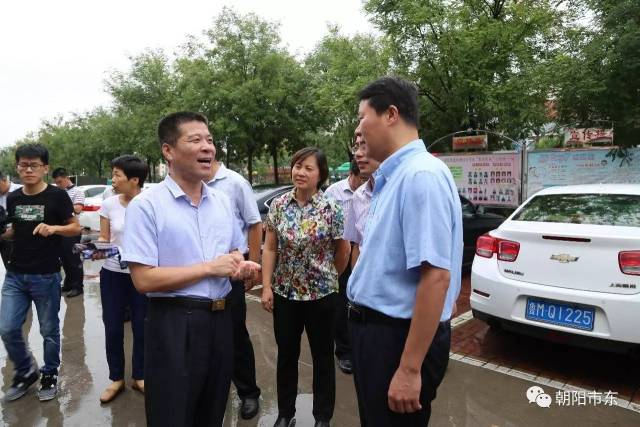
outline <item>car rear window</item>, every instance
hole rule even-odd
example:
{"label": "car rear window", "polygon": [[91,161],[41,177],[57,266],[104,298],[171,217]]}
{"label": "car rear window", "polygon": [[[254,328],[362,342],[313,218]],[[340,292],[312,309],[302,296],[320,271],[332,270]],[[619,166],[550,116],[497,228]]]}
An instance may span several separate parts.
{"label": "car rear window", "polygon": [[95,188],[90,188],[86,190],[85,191],[85,197],[94,197],[99,195],[103,193],[106,187],[93,187]]}
{"label": "car rear window", "polygon": [[640,196],[636,195],[610,194],[556,194],[552,195],[544,195],[535,197],[516,214],[512,220],[521,221],[566,223],[604,225],[640,227]]}

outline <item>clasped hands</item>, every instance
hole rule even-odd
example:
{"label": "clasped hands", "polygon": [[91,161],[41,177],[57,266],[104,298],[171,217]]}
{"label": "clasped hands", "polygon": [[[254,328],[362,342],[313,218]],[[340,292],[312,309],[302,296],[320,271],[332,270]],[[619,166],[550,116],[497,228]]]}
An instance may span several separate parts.
{"label": "clasped hands", "polygon": [[261,268],[260,264],[250,261],[246,261],[243,256],[238,253],[232,253],[219,256],[210,262],[214,270],[214,275],[218,276],[229,277],[233,280],[240,280],[255,281],[259,279]]}

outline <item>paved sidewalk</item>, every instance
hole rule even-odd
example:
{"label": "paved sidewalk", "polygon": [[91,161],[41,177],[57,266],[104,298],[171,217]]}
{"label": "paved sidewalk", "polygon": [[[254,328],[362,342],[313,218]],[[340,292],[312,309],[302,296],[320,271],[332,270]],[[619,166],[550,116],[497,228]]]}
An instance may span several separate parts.
{"label": "paved sidewalk", "polygon": [[[18,401],[1,405],[0,425],[25,427],[38,426],[56,427],[61,426],[145,426],[143,396],[129,388],[111,404],[101,406],[98,400],[99,394],[109,383],[104,350],[104,336],[97,279],[90,275],[97,273],[97,265],[88,265],[84,296],[63,301],[60,313],[62,324],[62,364],[60,372],[60,393],[58,399],[40,404],[35,395],[35,388]],[[568,425],[593,426],[627,426],[640,425],[640,414],[621,408],[604,406],[558,407],[555,403],[549,408],[542,408],[528,401],[525,393],[534,383],[453,360],[433,407],[432,426],[499,426],[512,427],[527,426],[564,427]],[[260,414],[253,420],[243,422],[237,414],[238,400],[233,389],[229,401],[225,426],[272,426],[277,414],[275,382],[276,350],[272,327],[271,315],[262,310],[254,295],[248,295],[248,328],[254,343],[259,384],[263,391]],[[332,425],[339,427],[359,427],[358,413],[352,377],[343,374],[336,369],[337,396],[335,414]],[[304,338],[299,368],[300,374],[297,420],[300,427],[314,426],[311,411],[311,359],[307,342]],[[29,342],[41,364],[42,344],[36,321],[29,320],[24,328],[29,332]],[[4,393],[9,385],[13,374],[4,347],[0,346],[0,362]],[[131,339],[130,326],[125,326],[126,335],[127,363],[130,359]],[[555,397],[555,389],[543,386],[546,392]],[[125,376],[130,378],[130,365]]]}

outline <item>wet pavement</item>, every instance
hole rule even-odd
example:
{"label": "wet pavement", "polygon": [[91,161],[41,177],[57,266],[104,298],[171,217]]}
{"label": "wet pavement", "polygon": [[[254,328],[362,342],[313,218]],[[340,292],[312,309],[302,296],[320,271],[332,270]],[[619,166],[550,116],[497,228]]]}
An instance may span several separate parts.
{"label": "wet pavement", "polygon": [[[638,384],[638,363],[627,358],[608,358],[601,353],[542,344],[536,340],[488,330],[480,321],[468,320],[468,278],[465,290],[458,304],[460,316],[456,319],[452,342],[452,360],[433,407],[431,426],[494,427],[544,426],[549,427],[573,424],[584,426],[640,426],[640,413],[619,407],[597,404],[559,406],[556,399],[557,387],[567,393],[581,391],[570,387],[575,383],[587,389],[607,390],[609,376],[615,377],[617,390],[629,400],[633,400]],[[13,426],[145,426],[144,397],[129,388],[109,405],[101,405],[97,399],[109,382],[104,350],[104,337],[97,275],[99,264],[86,263],[85,296],[64,300],[61,305],[62,362],[59,380],[60,391],[57,399],[42,404],[37,400],[34,387],[20,400],[9,403],[0,403],[0,425]],[[277,414],[275,379],[276,348],[272,327],[271,315],[263,311],[257,301],[258,291],[247,295],[248,317],[247,324],[255,348],[258,384],[262,388],[261,409],[257,417],[249,421],[240,420],[237,411],[239,401],[232,388],[224,426],[272,426]],[[357,406],[352,378],[336,369],[336,408],[332,426],[354,427],[359,425]],[[311,356],[304,338],[299,367],[300,376],[296,418],[300,427],[313,426],[311,384],[312,379]],[[24,329],[37,360],[42,364],[42,343],[36,320],[28,319]],[[553,400],[550,407],[544,408],[528,401],[526,393],[529,388],[538,384]],[[13,373],[4,348],[0,345],[0,363],[4,392],[10,384]],[[125,325],[126,361],[130,360],[131,330]],[[615,365],[615,370],[599,370],[600,365]],[[552,378],[560,379],[553,383],[541,381]],[[127,365],[126,378],[131,376]]]}

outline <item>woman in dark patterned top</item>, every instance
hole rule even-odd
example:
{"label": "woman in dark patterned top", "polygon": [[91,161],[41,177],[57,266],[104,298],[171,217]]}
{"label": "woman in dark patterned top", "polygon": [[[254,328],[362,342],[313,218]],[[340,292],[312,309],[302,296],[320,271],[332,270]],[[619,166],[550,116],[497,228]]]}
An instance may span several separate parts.
{"label": "woman in dark patterned top", "polygon": [[295,425],[295,402],[297,394],[298,362],[302,332],[306,329],[313,360],[313,413],[317,427],[328,426],[333,414],[335,399],[335,375],[333,355],[334,326],[338,287],[338,275],[346,268],[350,249],[349,244],[343,240],[343,212],[337,202],[325,196],[320,189],[328,175],[327,159],[319,148],[309,147],[296,152],[291,160],[293,190],[275,199],[271,204],[266,222],[266,234],[262,260],[263,282],[262,303],[265,310],[273,312],[275,337],[278,346],[277,385],[279,415],[274,427],[287,427]]}

